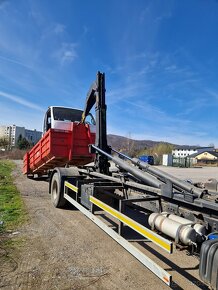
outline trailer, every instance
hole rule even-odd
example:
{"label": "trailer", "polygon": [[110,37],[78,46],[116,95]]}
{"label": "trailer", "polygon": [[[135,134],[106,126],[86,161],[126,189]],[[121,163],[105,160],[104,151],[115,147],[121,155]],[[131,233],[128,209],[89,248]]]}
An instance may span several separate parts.
{"label": "trailer", "polygon": [[[218,262],[218,235],[212,233],[218,231],[218,198],[217,193],[200,188],[161,171],[136,158],[131,158],[111,148],[107,143],[105,89],[105,77],[103,73],[98,72],[96,80],[88,91],[85,107],[81,114],[81,121],[75,120],[66,126],[71,130],[60,129],[63,123],[53,122],[48,126],[48,113],[45,119],[45,133],[43,137],[24,158],[24,174],[44,173],[49,170],[50,175],[49,190],[54,207],[63,208],[69,202],[84,214],[121,245],[163,281],[166,285],[171,286],[172,276],[139,250],[123,237],[123,232],[127,226],[172,255],[175,245],[200,255],[200,267],[199,274],[201,279],[213,288],[217,290]],[[146,227],[127,214],[127,208],[148,212],[149,216]],[[117,221],[117,232],[107,226],[103,220],[95,214],[100,211]],[[96,120],[95,131],[87,124],[86,119],[95,104]],[[59,129],[53,128],[59,125]],[[95,161],[91,164],[87,164],[91,161]]]}

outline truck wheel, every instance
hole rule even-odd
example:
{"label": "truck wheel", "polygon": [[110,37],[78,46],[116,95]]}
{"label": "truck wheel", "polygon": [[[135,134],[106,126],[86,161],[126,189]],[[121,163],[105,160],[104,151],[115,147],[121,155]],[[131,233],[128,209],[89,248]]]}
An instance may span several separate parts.
{"label": "truck wheel", "polygon": [[63,208],[65,205],[67,201],[63,196],[63,192],[61,188],[61,181],[57,172],[53,174],[51,185],[51,198],[53,205],[57,208]]}

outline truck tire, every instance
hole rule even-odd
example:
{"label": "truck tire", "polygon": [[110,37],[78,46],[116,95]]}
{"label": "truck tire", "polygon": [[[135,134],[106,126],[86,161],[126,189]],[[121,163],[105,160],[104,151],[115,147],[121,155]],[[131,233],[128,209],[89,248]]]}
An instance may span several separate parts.
{"label": "truck tire", "polygon": [[63,196],[64,193],[61,187],[61,181],[59,177],[59,175],[56,171],[53,176],[52,178],[51,185],[51,198],[53,205],[57,208],[62,208],[66,205],[67,201]]}

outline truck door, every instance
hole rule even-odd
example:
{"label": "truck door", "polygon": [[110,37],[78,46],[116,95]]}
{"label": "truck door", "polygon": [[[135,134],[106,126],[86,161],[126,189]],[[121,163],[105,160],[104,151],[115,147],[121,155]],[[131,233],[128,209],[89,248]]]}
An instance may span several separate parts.
{"label": "truck door", "polygon": [[51,127],[51,108],[49,108],[46,113],[44,119],[44,123],[43,134],[45,134]]}

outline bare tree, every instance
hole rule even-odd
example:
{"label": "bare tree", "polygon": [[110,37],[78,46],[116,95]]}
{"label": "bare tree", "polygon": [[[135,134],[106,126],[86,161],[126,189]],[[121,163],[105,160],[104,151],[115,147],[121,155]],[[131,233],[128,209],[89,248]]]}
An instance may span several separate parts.
{"label": "bare tree", "polygon": [[125,141],[123,142],[121,151],[125,151],[130,157],[133,157],[135,153],[135,141],[131,138],[131,134],[130,131],[125,139]]}

